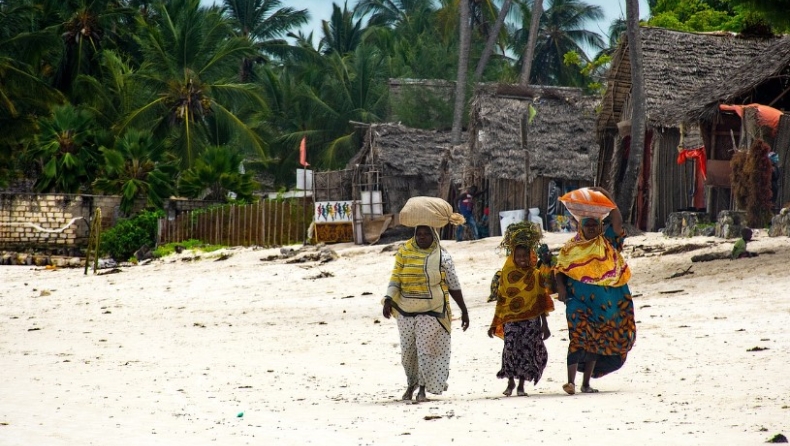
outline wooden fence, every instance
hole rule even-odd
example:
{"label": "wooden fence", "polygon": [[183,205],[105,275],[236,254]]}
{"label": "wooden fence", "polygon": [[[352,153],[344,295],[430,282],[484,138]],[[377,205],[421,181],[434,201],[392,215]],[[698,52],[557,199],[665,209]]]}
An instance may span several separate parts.
{"label": "wooden fence", "polygon": [[305,242],[306,233],[313,216],[313,200],[294,199],[286,201],[263,200],[249,205],[230,205],[214,208],[202,209],[181,213],[173,219],[165,218],[159,220],[159,244],[177,243],[192,239],[199,240],[204,243],[231,246],[278,246]]}

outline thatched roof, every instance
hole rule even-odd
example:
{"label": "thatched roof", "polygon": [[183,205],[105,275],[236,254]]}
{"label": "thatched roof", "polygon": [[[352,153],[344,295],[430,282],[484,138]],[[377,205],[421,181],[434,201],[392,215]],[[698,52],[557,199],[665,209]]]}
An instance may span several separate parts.
{"label": "thatched roof", "polygon": [[786,36],[773,41],[771,45],[749,61],[737,67],[733,66],[726,76],[727,82],[712,82],[671,104],[656,117],[662,122],[689,122],[710,121],[717,115],[719,103],[743,103],[742,98],[749,102],[759,102],[759,87],[769,82],[778,83],[764,91],[770,101],[782,94],[790,74],[790,37]]}
{"label": "thatched roof", "polygon": [[391,176],[417,176],[438,179],[440,166],[443,158],[453,152],[453,146],[450,132],[444,131],[423,130],[406,127],[398,123],[371,124],[367,132],[363,146],[359,153],[349,162],[348,167],[353,168],[355,164],[369,164],[381,166],[384,175]]}
{"label": "thatched roof", "polygon": [[473,99],[471,128],[472,138],[470,142],[473,165],[483,167],[483,175],[489,178],[524,180],[525,158],[521,140],[521,117],[529,113],[529,105],[533,104],[536,114],[528,129],[527,145],[530,157],[530,179],[540,176],[569,180],[593,180],[598,147],[595,137],[595,108],[599,99],[583,95],[580,89],[560,87],[493,85],[478,88]]}
{"label": "thatched roof", "polygon": [[[725,84],[731,81],[726,74],[734,67],[741,66],[753,57],[764,52],[766,47],[776,39],[742,37],[729,33],[688,33],[659,28],[641,27],[640,32],[642,42],[645,100],[647,124],[654,126],[662,124],[657,119],[662,110],[679,99],[689,97],[690,93],[707,84]],[[607,87],[598,121],[598,130],[616,129],[616,124],[622,118],[624,103],[629,96],[631,88],[631,69],[627,36],[624,36],[613,55],[612,65],[607,75]]]}

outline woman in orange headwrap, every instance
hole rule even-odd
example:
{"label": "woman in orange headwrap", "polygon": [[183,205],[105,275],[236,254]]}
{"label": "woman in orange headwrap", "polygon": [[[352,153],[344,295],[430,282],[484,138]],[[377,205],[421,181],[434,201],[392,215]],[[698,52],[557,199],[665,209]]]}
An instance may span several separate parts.
{"label": "woman in orange headwrap", "polygon": [[583,369],[582,393],[594,393],[598,391],[590,386],[590,378],[598,378],[619,369],[623,365],[636,337],[633,300],[627,283],[632,273],[621,255],[625,233],[622,226],[622,217],[608,192],[601,188],[589,188],[606,196],[614,208],[609,212],[610,224],[604,229],[602,218],[576,215],[578,222],[578,233],[566,243],[559,253],[555,270],[555,275],[558,299],[566,304],[566,315],[569,332],[569,345],[567,361],[568,381],[562,388],[569,394],[576,393],[575,378],[578,369]]}
{"label": "woman in orange headwrap", "polygon": [[503,394],[510,397],[515,387],[515,378],[519,379],[517,391],[518,396],[526,396],[524,381],[532,381],[537,385],[547,364],[548,356],[544,342],[550,335],[546,315],[555,308],[546,288],[544,278],[536,267],[535,249],[540,239],[540,228],[530,222],[512,223],[507,229],[501,245],[509,252],[503,268],[494,277],[497,300],[495,313],[488,332],[489,337],[496,336],[504,340],[502,356],[502,366],[496,376],[501,379],[508,378],[508,384]]}

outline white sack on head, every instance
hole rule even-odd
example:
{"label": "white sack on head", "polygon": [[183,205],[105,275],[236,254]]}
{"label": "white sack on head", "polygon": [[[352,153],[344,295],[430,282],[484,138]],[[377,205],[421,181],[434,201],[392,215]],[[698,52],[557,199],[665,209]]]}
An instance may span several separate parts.
{"label": "white sack on head", "polygon": [[440,198],[425,196],[417,196],[409,199],[399,213],[399,221],[401,225],[412,227],[423,226],[427,226],[435,228],[441,228],[449,223],[455,225],[461,225],[466,222],[463,216],[454,212],[452,206],[446,201]]}

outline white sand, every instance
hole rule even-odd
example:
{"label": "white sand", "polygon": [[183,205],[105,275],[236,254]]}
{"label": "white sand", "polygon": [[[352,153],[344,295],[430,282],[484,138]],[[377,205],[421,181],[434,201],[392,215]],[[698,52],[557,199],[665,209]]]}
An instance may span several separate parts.
{"label": "white sand", "polygon": [[[620,444],[757,445],[780,433],[790,436],[790,389],[784,368],[790,353],[790,276],[790,240],[758,234],[749,249],[776,251],[753,259],[690,263],[692,254],[730,250],[732,242],[714,238],[666,239],[656,233],[627,239],[626,256],[632,266],[638,336],[636,344],[622,370],[593,382],[600,394],[568,396],[560,389],[566,378],[567,331],[562,303],[550,317],[549,364],[538,386],[527,386],[530,397],[501,397],[506,381],[497,379],[502,342],[485,336],[495,307],[486,302],[491,276],[504,259],[496,254],[499,237],[465,243],[443,242],[455,259],[472,321],[467,333],[455,322],[449,390],[425,404],[407,404],[397,400],[405,388],[395,321],[381,318],[380,303],[392,264],[392,252],[382,252],[382,246],[333,245],[341,257],[335,262],[298,264],[259,260],[279,250],[235,249],[230,260],[185,262],[173,257],[110,275],[84,275],[81,269],[51,271],[32,267],[0,267],[0,445],[55,445],[430,444]],[[709,244],[710,248],[666,256],[651,254],[650,249],[690,243]],[[547,234],[550,247],[557,249],[569,235]],[[671,280],[667,277],[692,265],[693,274]],[[324,271],[334,276],[309,280]]]}

